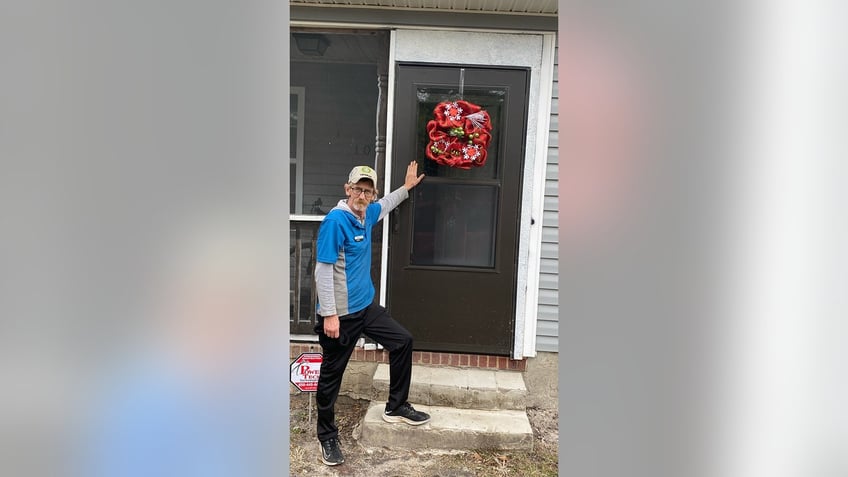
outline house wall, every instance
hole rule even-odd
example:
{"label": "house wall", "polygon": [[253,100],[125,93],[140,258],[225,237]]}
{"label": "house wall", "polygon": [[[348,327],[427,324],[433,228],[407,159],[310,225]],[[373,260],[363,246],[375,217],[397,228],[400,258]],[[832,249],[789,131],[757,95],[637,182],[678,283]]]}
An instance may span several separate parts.
{"label": "house wall", "polygon": [[[341,8],[310,8],[306,6],[292,6],[292,21],[302,26],[310,26],[332,22],[347,24],[380,25],[384,27],[400,27],[398,34],[410,36],[425,35],[421,32],[404,30],[404,26],[411,25],[421,26],[430,25],[441,28],[455,26],[459,29],[482,28],[490,31],[502,29],[506,32],[521,33],[553,31],[557,28],[556,17],[543,17],[496,15],[484,15],[479,12],[470,13],[456,12],[420,12],[410,15],[408,11],[379,9],[369,10],[364,9],[348,10]],[[545,172],[541,255],[539,264],[538,301],[534,314],[529,307],[526,313],[526,320],[537,320],[535,332],[535,349],[540,352],[558,352],[558,121],[558,85],[556,68],[558,55],[554,54],[555,62],[548,144]],[[420,45],[428,41],[411,43],[416,47],[406,52],[395,52],[396,58],[426,60],[418,57],[430,54],[435,48],[421,49]],[[498,57],[502,55],[501,49],[479,48],[474,51],[484,52],[485,58],[476,58],[480,63],[499,64]],[[446,31],[440,38],[452,35],[456,32]],[[539,98],[531,98],[531,110]],[[312,203],[305,198],[304,210]],[[489,16],[506,23],[489,21]],[[454,62],[467,62],[467,56]],[[522,230],[529,228],[529,224],[522,223]],[[522,216],[529,216],[529,211],[522,211]],[[440,49],[443,55],[451,50]],[[522,263],[522,269],[526,270],[526,263]],[[531,123],[535,116],[530,112]],[[437,61],[447,61],[440,56]],[[453,23],[461,23],[461,27]]]}
{"label": "house wall", "polygon": [[[518,237],[518,250],[516,290],[526,290],[530,284],[530,244],[535,168],[541,159],[536,157],[537,129],[546,126],[539,116],[540,105],[548,99],[542,97],[541,76],[545,38],[541,34],[535,35],[505,33],[454,31],[434,31],[398,29],[395,33],[394,61],[410,61],[430,63],[477,64],[489,66],[529,67],[531,72],[528,96],[524,170],[522,176],[522,196]],[[536,310],[527,308],[527,293],[517,293],[516,298],[515,342],[512,357],[523,357],[525,338],[524,332],[526,320],[536,320]],[[426,43],[429,48],[420,48]],[[499,45],[494,50],[490,45]]]}
{"label": "house wall", "polygon": [[558,51],[555,51],[552,100],[546,171],[544,209],[542,227],[542,241],[536,338],[536,351],[553,352],[558,351],[558,215],[558,67]]}

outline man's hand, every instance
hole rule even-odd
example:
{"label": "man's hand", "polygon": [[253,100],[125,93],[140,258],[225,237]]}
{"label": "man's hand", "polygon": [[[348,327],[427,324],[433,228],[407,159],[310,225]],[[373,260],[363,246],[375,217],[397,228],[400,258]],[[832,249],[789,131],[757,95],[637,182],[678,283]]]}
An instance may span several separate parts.
{"label": "man's hand", "polygon": [[323,324],[324,334],[330,338],[335,339],[339,337],[339,331],[340,327],[338,315],[331,315],[333,316],[324,317]]}
{"label": "man's hand", "polygon": [[418,166],[416,161],[412,161],[408,166],[406,174],[404,187],[408,190],[410,190],[421,182],[425,176],[424,174],[418,175],[417,172]]}

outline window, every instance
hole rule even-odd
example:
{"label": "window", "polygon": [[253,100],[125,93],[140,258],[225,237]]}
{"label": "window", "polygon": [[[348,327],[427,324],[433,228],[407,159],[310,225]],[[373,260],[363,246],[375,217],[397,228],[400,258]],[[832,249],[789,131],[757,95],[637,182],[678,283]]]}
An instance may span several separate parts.
{"label": "window", "polygon": [[[381,93],[379,75],[387,75],[388,51],[388,34],[380,31],[330,32],[310,30],[292,32],[290,56],[290,108],[291,234],[291,300],[290,331],[295,336],[311,335],[315,319],[314,258],[319,222],[345,195],[343,188],[351,168],[357,165],[368,165],[382,171],[383,156],[377,154],[376,145],[384,139],[385,131],[378,131],[378,111],[386,112],[378,106],[378,101],[385,102],[386,90]],[[372,280],[378,285],[380,268],[379,257],[382,235],[376,228],[372,245],[375,255],[372,270]]]}
{"label": "window", "polygon": [[295,214],[303,214],[303,206],[302,202],[303,192],[304,131],[305,87],[291,87],[290,98],[290,199],[290,213]]}
{"label": "window", "polygon": [[379,97],[378,76],[381,66],[387,63],[386,33],[378,31],[342,33],[318,32],[313,30],[292,32],[290,56],[292,95],[292,168],[293,196],[291,213],[306,216],[324,216],[344,195],[343,186],[352,167],[356,165],[368,165],[379,169],[375,147],[377,139],[377,114]]}

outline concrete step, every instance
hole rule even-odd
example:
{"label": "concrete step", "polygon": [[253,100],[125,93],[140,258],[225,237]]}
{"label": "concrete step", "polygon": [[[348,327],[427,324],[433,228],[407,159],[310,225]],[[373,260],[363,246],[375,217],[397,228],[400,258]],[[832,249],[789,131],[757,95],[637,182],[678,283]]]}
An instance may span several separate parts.
{"label": "concrete step", "polygon": [[385,401],[373,401],[360,425],[354,430],[354,436],[363,446],[409,449],[454,449],[463,450],[486,449],[513,450],[531,450],[533,446],[533,434],[526,412],[514,410],[489,410],[461,409],[437,406],[413,405],[417,410],[429,413],[432,419],[429,423],[414,427],[404,423],[386,423],[381,416],[385,408]]}
{"label": "concrete step", "polygon": [[[453,407],[463,409],[495,410],[502,409],[522,410],[526,409],[527,391],[522,373],[514,371],[492,370],[469,368],[456,368],[413,365],[409,401],[414,404]],[[388,397],[389,381],[389,364],[379,364],[374,374],[372,399],[386,401]]]}

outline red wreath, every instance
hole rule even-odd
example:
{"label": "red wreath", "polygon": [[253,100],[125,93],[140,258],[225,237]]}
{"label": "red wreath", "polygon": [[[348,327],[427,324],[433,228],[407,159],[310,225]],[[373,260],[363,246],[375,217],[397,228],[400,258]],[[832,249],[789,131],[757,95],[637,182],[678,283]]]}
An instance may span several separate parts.
{"label": "red wreath", "polygon": [[434,109],[434,119],[429,121],[426,128],[430,140],[426,149],[426,156],[439,164],[464,169],[468,169],[485,165],[492,127],[489,114],[479,106],[463,100],[441,102]]}

